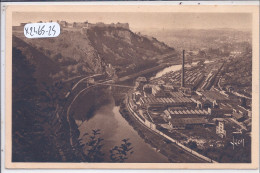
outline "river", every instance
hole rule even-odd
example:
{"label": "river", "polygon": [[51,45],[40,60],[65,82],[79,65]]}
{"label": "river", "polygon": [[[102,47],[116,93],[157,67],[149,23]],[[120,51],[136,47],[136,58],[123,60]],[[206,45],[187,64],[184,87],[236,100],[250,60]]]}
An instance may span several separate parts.
{"label": "river", "polygon": [[177,71],[181,69],[182,65],[175,65],[165,68],[157,73],[154,78],[153,76],[151,79],[159,78],[160,77],[166,74],[167,73]]}
{"label": "river", "polygon": [[158,152],[148,144],[144,142],[144,141],[122,116],[119,111],[119,107],[115,106],[114,97],[110,96],[110,101],[104,105],[100,107],[96,112],[95,110],[94,116],[90,119],[83,122],[79,127],[80,135],[80,139],[86,132],[91,134],[92,129],[101,129],[101,137],[104,139],[103,144],[104,144],[103,151],[105,154],[105,161],[109,161],[109,150],[116,145],[120,145],[122,139],[129,138],[133,148],[134,154],[130,155],[126,162],[131,163],[164,163],[169,161],[165,156]]}
{"label": "river", "polygon": [[[174,72],[180,70],[181,70],[182,66],[183,65],[172,65],[172,66],[165,68],[157,73],[154,77],[150,78],[153,79],[158,78],[170,72]],[[185,67],[190,67],[195,66],[200,62],[198,61],[194,61],[196,62],[192,62],[191,64],[185,64]],[[207,61],[204,61],[205,64],[211,63],[215,61],[205,60]]]}

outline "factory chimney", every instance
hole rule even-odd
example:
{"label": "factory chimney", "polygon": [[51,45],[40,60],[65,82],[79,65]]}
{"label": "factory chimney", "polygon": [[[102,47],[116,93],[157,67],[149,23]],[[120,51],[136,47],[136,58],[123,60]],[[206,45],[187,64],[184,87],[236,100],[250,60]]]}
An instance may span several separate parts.
{"label": "factory chimney", "polygon": [[185,71],[184,67],[185,63],[185,50],[183,50],[183,54],[182,63],[182,68],[181,81],[181,87],[185,87],[185,80],[184,82],[185,78]]}

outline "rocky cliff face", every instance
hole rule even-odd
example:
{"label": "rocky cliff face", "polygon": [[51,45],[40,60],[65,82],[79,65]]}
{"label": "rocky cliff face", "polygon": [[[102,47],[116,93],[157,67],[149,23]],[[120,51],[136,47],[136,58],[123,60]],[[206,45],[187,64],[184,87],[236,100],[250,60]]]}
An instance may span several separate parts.
{"label": "rocky cliff face", "polygon": [[[109,64],[118,69],[119,72],[124,72],[128,69],[134,70],[135,68],[156,65],[157,59],[154,57],[175,50],[160,42],[154,38],[150,38],[136,34],[124,27],[117,27],[105,26],[103,27],[94,27],[84,30],[75,28],[73,29],[63,29],[60,35],[56,38],[32,39],[25,38],[23,34],[13,33],[21,39],[14,39],[14,46],[19,48],[21,44],[33,51],[37,51],[41,54],[47,57],[58,67],[59,71],[50,75],[54,79],[63,79],[76,76],[97,73],[101,73],[105,71],[105,67]],[[30,51],[24,52],[24,53],[29,55]]]}
{"label": "rocky cliff face", "polygon": [[97,51],[103,58],[106,63],[110,63],[114,65],[121,65],[125,66],[133,64],[136,65],[141,62],[147,60],[153,60],[154,57],[159,54],[163,54],[168,52],[173,51],[173,49],[155,39],[150,39],[146,37],[136,34],[127,29],[123,28],[119,28],[105,27],[101,28],[99,27],[98,27],[87,30],[86,34],[93,45]]}

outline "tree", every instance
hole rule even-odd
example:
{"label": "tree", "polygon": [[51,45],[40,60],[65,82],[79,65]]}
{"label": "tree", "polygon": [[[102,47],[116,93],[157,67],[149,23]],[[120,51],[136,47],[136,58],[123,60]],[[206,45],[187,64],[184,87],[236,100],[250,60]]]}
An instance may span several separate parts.
{"label": "tree", "polygon": [[[92,130],[92,134],[89,136],[88,132],[87,134],[86,132],[80,140],[81,146],[85,154],[85,160],[83,161],[90,162],[100,162],[104,161],[105,152],[104,154],[103,150],[102,152],[104,144],[103,143],[104,139],[99,136],[101,130],[99,129],[95,130]],[[110,160],[113,162],[123,162],[127,159],[129,154],[133,154],[133,147],[130,146],[132,145],[129,141],[129,139],[123,139],[122,141],[123,143],[119,146],[115,146],[109,151],[110,153]],[[89,137],[88,138],[87,142],[83,142],[83,141],[85,137]]]}
{"label": "tree", "polygon": [[91,134],[90,139],[86,144],[85,142],[86,157],[86,161],[91,162],[100,162],[104,161],[104,156],[105,154],[101,151],[103,146],[102,142],[104,139],[100,137],[99,138],[100,133],[100,129],[96,129],[98,130],[92,130],[92,136]]}
{"label": "tree", "polygon": [[[12,88],[12,140],[12,161],[21,161],[25,162],[30,161],[48,161],[56,158],[55,147],[52,147],[49,134],[45,131],[46,127],[44,121],[44,116],[39,105],[40,102],[39,95],[40,92],[37,86],[37,82],[34,76],[35,68],[26,58],[23,54],[19,49],[13,48],[13,69],[12,73],[13,77]],[[46,155],[46,150],[48,152]]]}
{"label": "tree", "polygon": [[129,139],[123,139],[122,142],[123,142],[120,146],[116,146],[110,150],[110,158],[112,162],[123,162],[127,159],[128,159],[127,155],[129,154],[127,153],[133,154],[133,150],[132,152],[133,147],[131,147],[131,142],[130,144]]}

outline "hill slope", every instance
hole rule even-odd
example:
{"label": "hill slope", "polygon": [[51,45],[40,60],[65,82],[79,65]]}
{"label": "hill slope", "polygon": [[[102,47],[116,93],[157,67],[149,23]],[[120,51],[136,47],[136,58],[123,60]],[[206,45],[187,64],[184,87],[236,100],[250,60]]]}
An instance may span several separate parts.
{"label": "hill slope", "polygon": [[[52,82],[51,76],[57,73],[61,70],[59,65],[54,61],[40,51],[36,49],[32,46],[29,44],[28,44],[19,38],[15,36],[13,36],[13,48],[19,50],[19,54],[13,52],[13,61],[18,55],[21,56],[25,56],[27,60],[34,68],[34,79],[35,77],[38,81],[39,82],[48,82],[46,83]],[[18,73],[22,73],[24,72],[20,72]]]}
{"label": "hill slope", "polygon": [[[25,35],[13,33],[16,35],[37,50],[49,58],[60,67],[60,72],[53,76],[53,78],[67,78],[79,75],[83,75],[95,73],[100,73],[104,72],[106,66],[110,64],[120,72],[124,72],[129,69],[133,70],[140,67],[144,68],[156,65],[157,61],[156,56],[174,51],[174,49],[169,47],[163,43],[154,38],[150,38],[136,34],[129,30],[124,28],[106,27],[94,27],[87,30],[74,29],[70,30],[62,29],[61,33],[57,38],[39,39],[30,39],[23,37]],[[17,42],[14,46],[19,46],[20,42],[14,41]]]}

